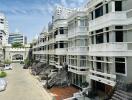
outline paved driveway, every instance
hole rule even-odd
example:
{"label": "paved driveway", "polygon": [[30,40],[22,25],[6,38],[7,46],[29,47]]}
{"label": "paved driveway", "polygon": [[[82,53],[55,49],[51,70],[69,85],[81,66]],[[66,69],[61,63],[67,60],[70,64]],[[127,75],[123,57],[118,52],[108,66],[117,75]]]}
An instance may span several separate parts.
{"label": "paved driveway", "polygon": [[0,92],[0,100],[49,100],[51,99],[48,93],[42,88],[40,86],[38,82],[33,76],[29,74],[29,70],[22,69],[22,66],[19,64],[12,64],[13,66],[13,70],[9,70],[7,71],[8,75],[7,77],[8,85],[6,91]]}

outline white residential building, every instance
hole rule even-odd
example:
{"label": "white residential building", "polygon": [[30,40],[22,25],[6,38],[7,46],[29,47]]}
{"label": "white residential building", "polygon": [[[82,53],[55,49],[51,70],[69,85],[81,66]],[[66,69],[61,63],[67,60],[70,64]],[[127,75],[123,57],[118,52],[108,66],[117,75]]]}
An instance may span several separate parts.
{"label": "white residential building", "polygon": [[132,36],[131,32],[132,32],[131,28],[132,20],[132,5],[131,7],[132,1],[130,0],[90,0],[90,1],[87,5],[87,11],[89,19],[89,43],[90,43],[89,47],[89,51],[88,55],[91,56],[89,60],[91,63],[90,75],[89,76],[91,80],[91,86],[93,90],[101,90],[105,92],[106,94],[110,93],[113,88],[116,84],[118,82],[121,84],[132,84],[132,76],[131,72],[132,68],[131,66],[132,62]]}
{"label": "white residential building", "polygon": [[131,72],[132,68],[131,66],[132,62],[132,36],[131,32],[132,32],[131,28],[132,24],[132,6],[131,8],[132,0],[91,0],[81,9],[68,9],[60,6],[55,9],[53,17],[53,22],[49,25],[49,29],[47,34],[45,34],[47,39],[46,40],[47,45],[48,55],[47,60],[50,65],[60,69],[67,65],[71,83],[79,87],[83,87],[83,83],[88,81],[90,87],[93,91],[100,90],[107,94],[111,92],[114,86],[120,84],[125,84],[125,86],[132,83],[132,76]]}
{"label": "white residential building", "polygon": [[66,62],[67,49],[68,45],[68,36],[67,38],[68,32],[68,27],[67,20],[68,16],[72,11],[72,9],[70,9],[59,6],[60,7],[56,7],[55,11],[53,12],[55,12],[53,16],[53,31],[55,42],[54,51],[55,49],[54,54],[54,59],[56,68],[60,68],[64,67],[64,65]]}
{"label": "white residential building", "polygon": [[83,83],[88,82],[89,82],[89,78],[88,75],[90,66],[88,60],[88,33],[87,35],[88,29],[88,18],[87,14],[85,10],[79,10],[79,9],[75,11],[68,17],[68,49],[67,56],[68,66],[68,70],[70,73],[71,79],[71,83],[79,87],[83,87]]}
{"label": "white residential building", "polygon": [[41,62],[46,63],[48,63],[48,43],[47,45],[48,41],[47,43],[48,39],[48,34],[46,30],[45,31],[45,27],[43,30],[39,35],[38,39],[34,40],[33,43],[33,51],[34,59]]}

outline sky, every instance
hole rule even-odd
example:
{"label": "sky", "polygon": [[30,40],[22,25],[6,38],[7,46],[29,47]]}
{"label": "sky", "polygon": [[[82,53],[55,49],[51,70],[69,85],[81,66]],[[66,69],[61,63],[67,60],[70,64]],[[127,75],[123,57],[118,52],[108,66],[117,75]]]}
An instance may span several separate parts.
{"label": "sky", "polygon": [[34,37],[41,32],[44,27],[47,27],[48,23],[51,21],[51,17],[53,12],[54,7],[58,5],[62,5],[66,7],[74,8],[82,6],[86,0],[0,0],[0,12],[3,12],[7,18],[9,26],[9,32],[11,33],[16,31],[17,30],[18,30],[23,33],[23,34],[27,36],[28,40],[28,42],[31,42]]}

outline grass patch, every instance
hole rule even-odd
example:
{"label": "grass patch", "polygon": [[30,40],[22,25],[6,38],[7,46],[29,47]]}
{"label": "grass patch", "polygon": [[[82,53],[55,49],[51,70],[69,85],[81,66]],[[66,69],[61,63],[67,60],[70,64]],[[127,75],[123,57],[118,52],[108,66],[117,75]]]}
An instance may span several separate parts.
{"label": "grass patch", "polygon": [[0,71],[0,78],[3,78],[7,76],[7,73],[3,71]]}

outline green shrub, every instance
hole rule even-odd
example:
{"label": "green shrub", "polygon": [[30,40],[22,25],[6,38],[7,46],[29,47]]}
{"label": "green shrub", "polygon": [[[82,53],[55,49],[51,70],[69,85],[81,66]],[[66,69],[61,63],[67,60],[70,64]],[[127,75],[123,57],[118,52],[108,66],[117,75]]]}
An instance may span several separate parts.
{"label": "green shrub", "polygon": [[0,73],[0,78],[6,77],[7,75],[7,73],[2,71]]}
{"label": "green shrub", "polygon": [[20,42],[16,42],[12,44],[12,48],[24,48],[23,44],[19,43]]}
{"label": "green shrub", "polygon": [[11,64],[11,61],[7,59],[4,61],[4,64]]}

